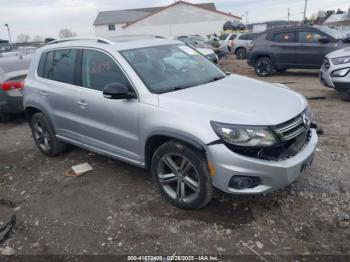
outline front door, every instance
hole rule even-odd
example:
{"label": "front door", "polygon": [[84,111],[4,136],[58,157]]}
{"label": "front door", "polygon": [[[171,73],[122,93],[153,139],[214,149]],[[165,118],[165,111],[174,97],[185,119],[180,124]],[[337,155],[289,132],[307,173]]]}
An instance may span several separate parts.
{"label": "front door", "polygon": [[77,104],[80,108],[79,120],[80,124],[80,131],[84,145],[103,153],[107,153],[121,159],[133,162],[141,162],[139,147],[138,112],[139,102],[137,99],[127,100],[108,99],[103,96],[103,88],[111,83],[121,83],[127,86],[132,90],[131,84],[119,66],[109,54],[98,50],[90,49],[85,49],[82,54],[81,75],[81,87],[78,88],[78,97]]}
{"label": "front door", "polygon": [[271,43],[270,46],[272,51],[270,52],[274,54],[274,62],[277,66],[279,68],[284,68],[293,67],[295,64],[295,48],[296,40],[295,33],[296,32],[293,31],[289,32],[279,32],[272,35]]}
{"label": "front door", "polygon": [[314,30],[302,30],[297,33],[297,37],[298,41],[296,49],[296,61],[297,65],[303,68],[313,68],[318,69],[322,66],[325,56],[334,49],[334,42],[324,43],[320,43],[319,40],[322,36],[326,36],[322,33]]}

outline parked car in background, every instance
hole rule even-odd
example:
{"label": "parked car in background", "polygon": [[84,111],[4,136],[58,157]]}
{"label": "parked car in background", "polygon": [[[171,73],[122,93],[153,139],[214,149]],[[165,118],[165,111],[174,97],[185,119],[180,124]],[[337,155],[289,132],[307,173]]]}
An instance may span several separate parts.
{"label": "parked car in background", "polygon": [[238,34],[233,40],[229,41],[229,45],[231,50],[231,53],[236,55],[237,59],[246,59],[247,57],[248,51],[250,47],[249,45],[250,45],[252,41],[258,34],[256,33],[245,33],[241,34]]}
{"label": "parked car in background", "polygon": [[219,59],[229,54],[229,49],[227,44],[222,43],[221,44],[219,39],[216,40],[212,39],[207,39],[201,36],[195,35],[188,35],[184,36],[178,36],[177,38],[185,43],[187,40],[188,44],[190,39],[191,45],[195,48],[207,48],[211,49],[215,52]]}
{"label": "parked car in background", "polygon": [[17,56],[1,57],[0,60],[0,121],[6,121],[10,120],[12,114],[20,113],[23,112],[23,96],[22,94],[23,82],[27,74],[31,59],[32,59],[32,55]]}
{"label": "parked car in background", "polygon": [[230,53],[231,51],[231,46],[232,42],[237,36],[237,34],[235,33],[225,33],[219,36],[219,40],[223,43],[225,43],[228,47]]}
{"label": "parked car in background", "polygon": [[175,38],[173,39],[177,39],[183,42],[187,45],[195,49],[199,52],[204,55],[210,60],[216,64],[218,64],[219,59],[215,52],[211,49],[210,48],[198,47],[198,46],[195,41],[194,41],[189,38],[184,38],[178,37],[180,38]]}
{"label": "parked car in background", "polygon": [[231,30],[232,31],[240,30],[241,31],[245,30],[246,27],[245,26],[242,22],[238,21],[228,21],[224,23],[223,27],[223,31]]}
{"label": "parked car in background", "polygon": [[35,143],[40,151],[47,156],[53,157],[63,152],[68,143],[151,170],[154,180],[164,198],[177,207],[188,209],[197,209],[203,207],[211,200],[214,188],[233,194],[264,194],[284,187],[296,180],[311,164],[316,150],[318,138],[312,121],[313,115],[304,97],[283,86],[266,83],[225,72],[182,42],[168,39],[147,39],[125,42],[112,42],[104,39],[86,40],[80,38],[53,42],[37,51],[25,82],[24,95],[24,104]]}
{"label": "parked car in background", "polygon": [[325,59],[320,71],[320,80],[322,84],[328,87],[333,88],[342,93],[343,98],[346,100],[350,100],[350,47],[338,50],[337,50],[328,54]]}
{"label": "parked car in background", "polygon": [[322,26],[307,26],[290,26],[271,29],[261,33],[253,40],[248,59],[248,64],[255,68],[256,75],[263,76],[268,76],[272,74],[276,71],[284,71],[289,68],[312,69],[319,69],[322,65],[325,55],[335,50],[350,46],[349,39],[345,34],[330,28]]}

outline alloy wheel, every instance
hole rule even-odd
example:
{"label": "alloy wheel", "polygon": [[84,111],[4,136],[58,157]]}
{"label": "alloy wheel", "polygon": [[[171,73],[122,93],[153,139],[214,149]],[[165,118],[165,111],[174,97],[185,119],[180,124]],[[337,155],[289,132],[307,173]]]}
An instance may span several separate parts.
{"label": "alloy wheel", "polygon": [[167,154],[161,158],[158,165],[157,172],[160,185],[166,193],[168,195],[173,199],[180,202],[185,203],[189,203],[198,197],[200,191],[199,176],[198,172],[191,162],[186,158],[178,154]]}
{"label": "alloy wheel", "polygon": [[51,140],[50,135],[45,125],[42,121],[38,121],[34,123],[33,128],[34,134],[34,138],[41,149],[46,152],[50,151],[52,145],[52,141]]}
{"label": "alloy wheel", "polygon": [[257,61],[256,66],[256,70],[259,75],[264,76],[268,75],[271,71],[272,68],[271,67],[270,61],[266,59],[261,59]]}

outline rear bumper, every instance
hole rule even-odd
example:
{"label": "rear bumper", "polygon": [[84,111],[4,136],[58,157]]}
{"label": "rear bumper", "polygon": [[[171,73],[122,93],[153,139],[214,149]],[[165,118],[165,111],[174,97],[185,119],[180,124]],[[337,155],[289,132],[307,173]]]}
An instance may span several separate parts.
{"label": "rear bumper", "polygon": [[20,113],[24,111],[23,102],[23,96],[17,93],[16,95],[9,95],[8,92],[0,91],[0,111],[1,111],[6,114],[13,114]]}

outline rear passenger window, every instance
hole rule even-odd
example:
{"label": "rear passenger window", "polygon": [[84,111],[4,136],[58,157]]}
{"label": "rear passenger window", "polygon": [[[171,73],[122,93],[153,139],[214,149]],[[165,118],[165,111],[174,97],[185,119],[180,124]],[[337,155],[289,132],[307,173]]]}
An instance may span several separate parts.
{"label": "rear passenger window", "polygon": [[293,32],[290,32],[286,33],[277,33],[272,36],[272,41],[279,42],[295,42],[295,33]]}
{"label": "rear passenger window", "polygon": [[104,87],[111,83],[120,83],[125,85],[129,87],[130,86],[129,82],[123,72],[111,57],[99,51],[93,50],[83,50],[82,69],[82,82],[83,86],[95,90],[102,91]]}
{"label": "rear passenger window", "polygon": [[45,52],[41,57],[38,68],[38,75],[44,78],[70,84],[75,84],[75,61],[77,56],[78,50],[74,49],[60,49],[60,50]]}
{"label": "rear passenger window", "polygon": [[55,51],[52,63],[52,65],[49,70],[48,74],[48,78],[53,80],[70,84],[74,84],[75,70],[75,63],[77,55],[78,50],[74,49],[61,49]]}

